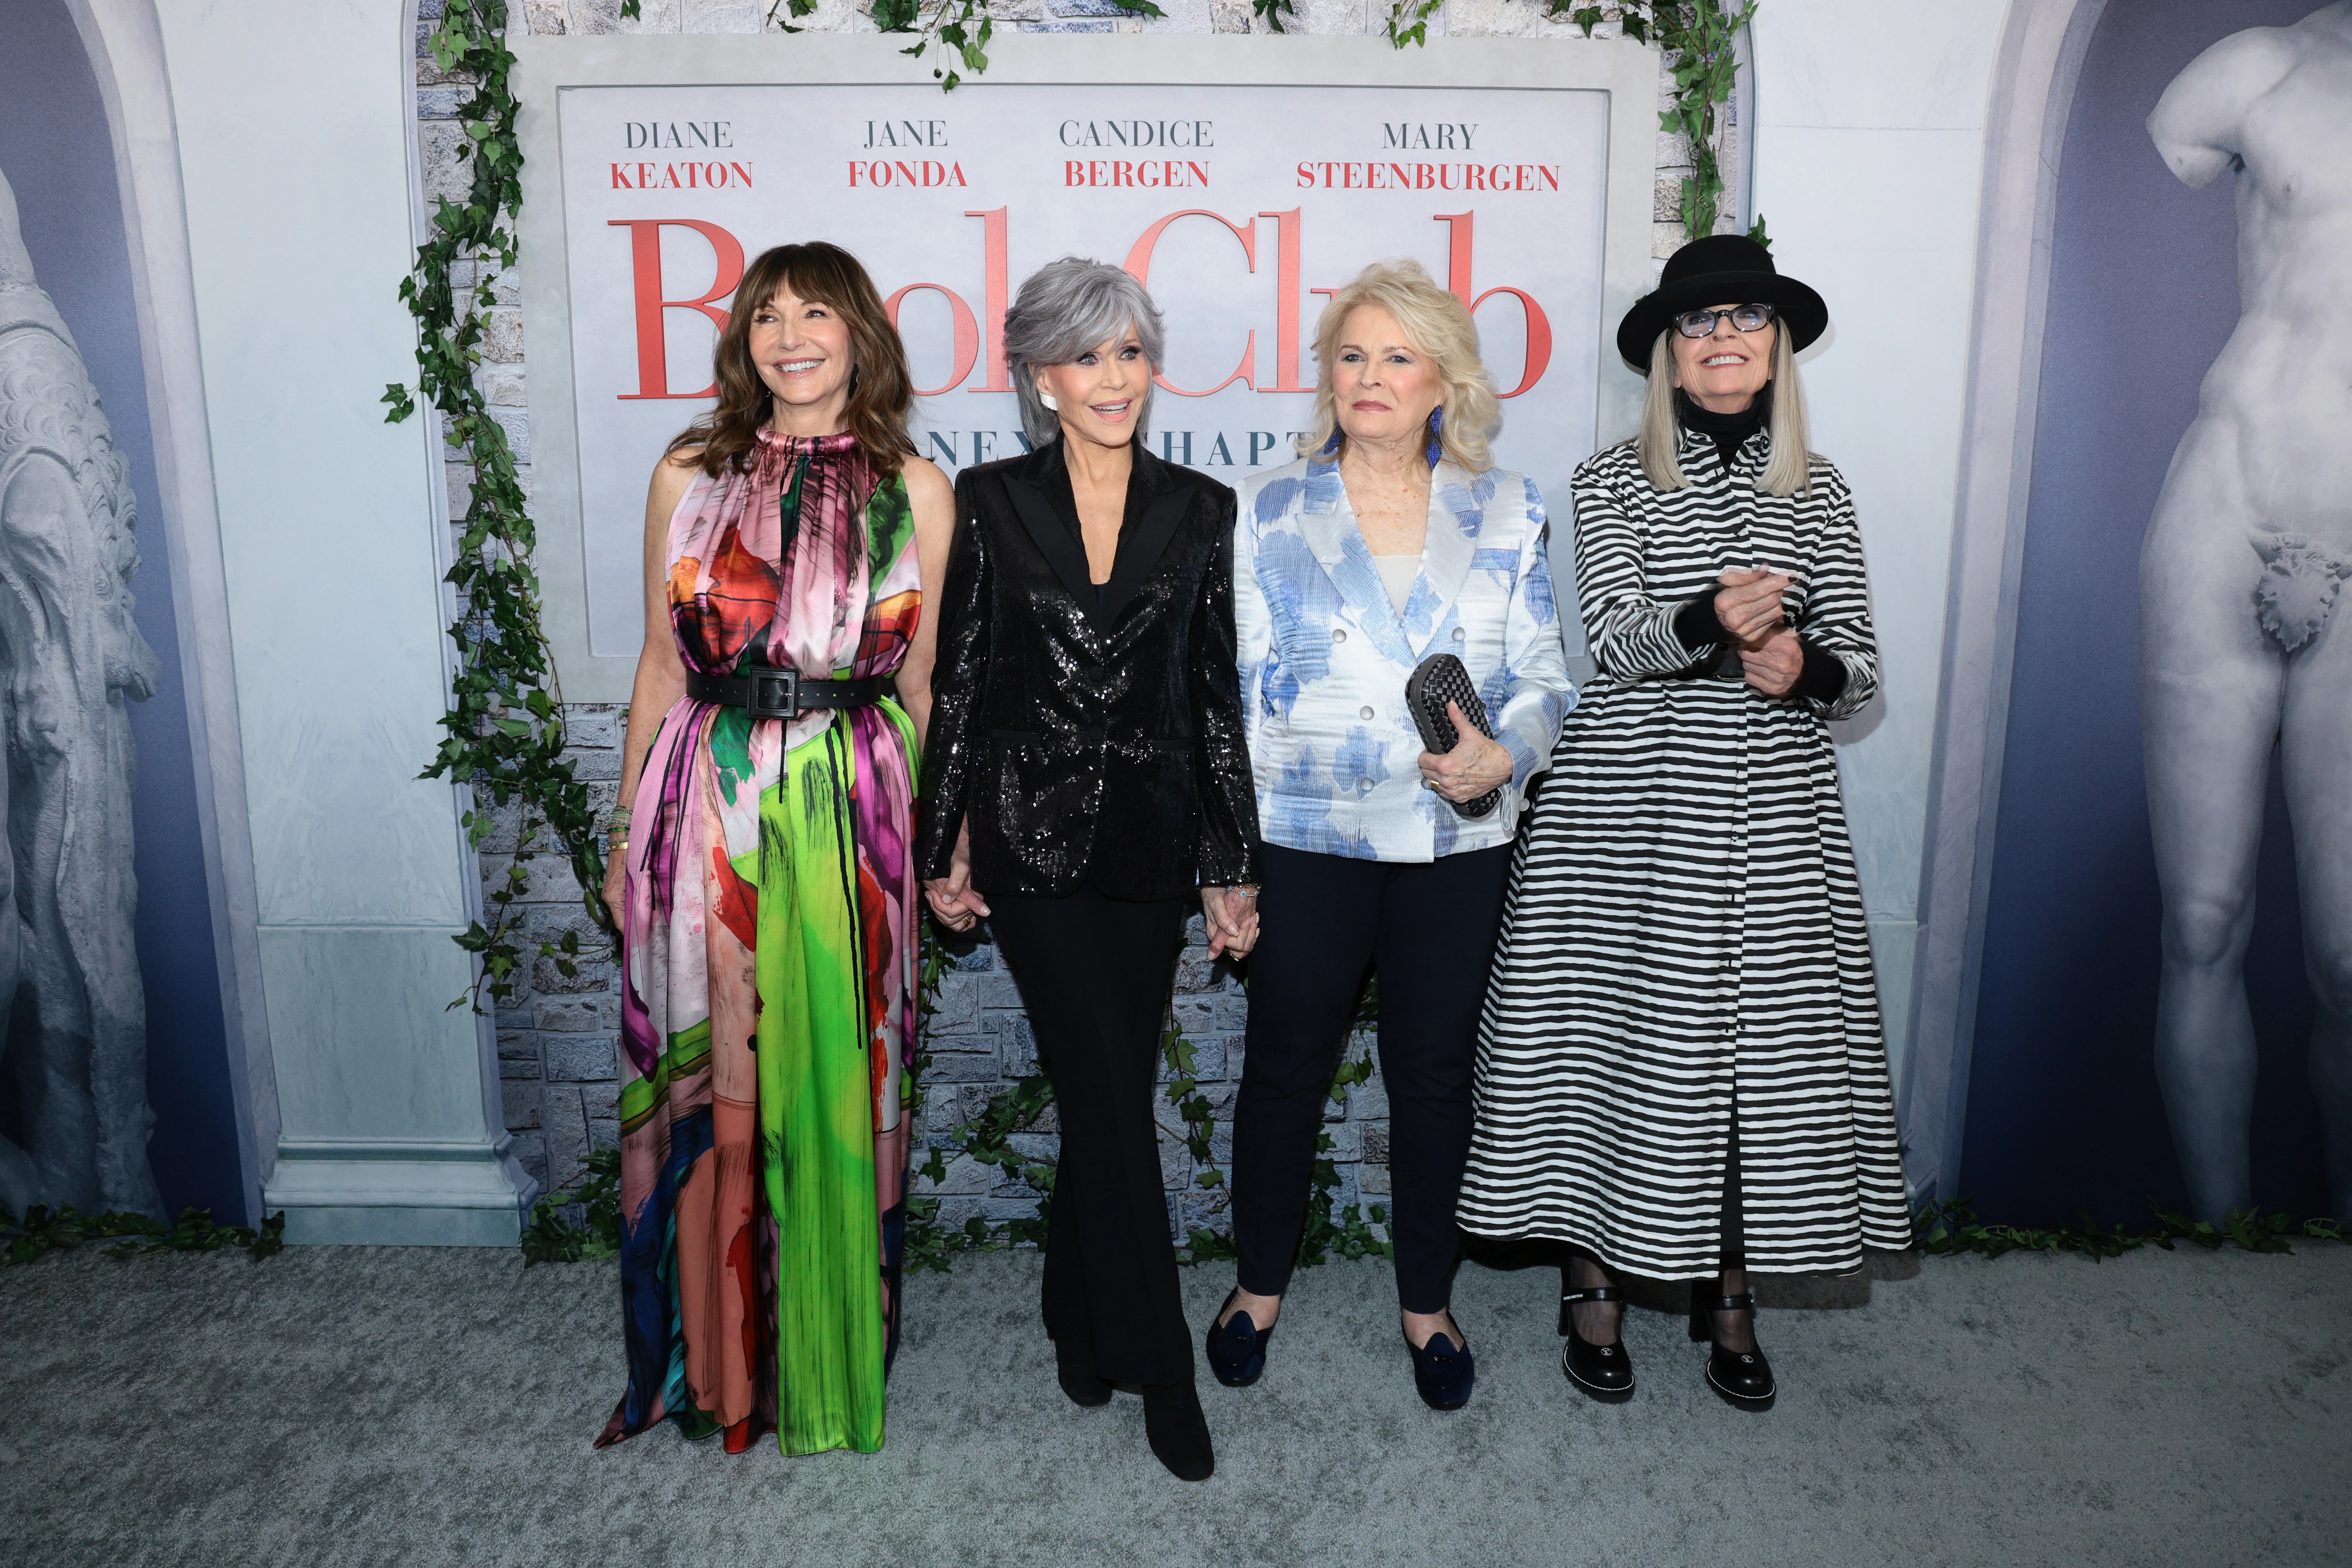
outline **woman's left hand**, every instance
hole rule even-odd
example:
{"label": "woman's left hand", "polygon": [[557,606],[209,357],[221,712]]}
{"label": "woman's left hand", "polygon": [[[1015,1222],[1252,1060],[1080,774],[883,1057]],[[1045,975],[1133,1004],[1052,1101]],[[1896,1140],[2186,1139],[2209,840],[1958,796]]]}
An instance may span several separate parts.
{"label": "woman's left hand", "polygon": [[1260,932],[1255,889],[1244,890],[1222,887],[1203,886],[1201,890],[1211,958],[1222,956],[1237,959],[1246,955],[1255,945]]}
{"label": "woman's left hand", "polygon": [[1449,702],[1447,712],[1456,731],[1456,744],[1446,753],[1423,752],[1417,759],[1425,784],[1455,805],[1469,802],[1509,782],[1513,771],[1511,754],[1500,743],[1480,733],[1457,704]]}
{"label": "woman's left hand", "polygon": [[1789,695],[1801,673],[1804,655],[1796,632],[1784,626],[1769,636],[1758,649],[1742,649],[1740,656],[1747,683],[1771,698],[1783,698]]}

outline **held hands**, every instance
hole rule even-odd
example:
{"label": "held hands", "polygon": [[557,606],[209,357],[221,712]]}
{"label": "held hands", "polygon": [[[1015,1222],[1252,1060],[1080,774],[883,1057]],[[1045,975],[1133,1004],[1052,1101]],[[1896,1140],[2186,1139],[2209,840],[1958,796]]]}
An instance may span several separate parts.
{"label": "held hands", "polygon": [[1781,595],[1795,582],[1792,574],[1775,572],[1765,566],[1727,570],[1719,574],[1720,588],[1713,601],[1717,620],[1744,650],[1759,650],[1769,635],[1786,619]]}
{"label": "held hands", "polygon": [[1245,957],[1259,937],[1260,924],[1255,891],[1204,885],[1201,889],[1210,956]]}
{"label": "held hands", "polygon": [[936,920],[950,931],[961,932],[969,931],[992,910],[977,890],[971,888],[969,852],[969,825],[960,830],[948,877],[925,879],[923,890]]}
{"label": "held hands", "polygon": [[1481,733],[1456,703],[1449,702],[1446,709],[1457,734],[1453,750],[1444,753],[1423,752],[1417,760],[1425,785],[1456,805],[1471,801],[1508,782],[1512,774],[1512,759],[1507,748]]}
{"label": "held hands", "polygon": [[1802,671],[1803,652],[1796,633],[1784,625],[1769,634],[1757,649],[1743,647],[1740,654],[1746,682],[1769,698],[1784,698],[1790,694]]}
{"label": "held hands", "polygon": [[1746,682],[1768,697],[1787,698],[1802,671],[1803,654],[1796,633],[1787,625],[1781,595],[1794,582],[1794,575],[1760,567],[1725,570],[1717,578],[1722,586],[1714,600],[1717,619],[1738,642]]}

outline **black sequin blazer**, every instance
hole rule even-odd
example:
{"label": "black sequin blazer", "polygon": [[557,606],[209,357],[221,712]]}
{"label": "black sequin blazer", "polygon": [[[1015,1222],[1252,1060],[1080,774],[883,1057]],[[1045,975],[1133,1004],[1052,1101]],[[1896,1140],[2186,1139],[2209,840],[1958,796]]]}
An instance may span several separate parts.
{"label": "black sequin blazer", "polygon": [[923,763],[918,857],[923,878],[948,876],[960,826],[970,820],[972,886],[982,894],[1065,896],[1087,881],[1113,898],[1175,898],[1198,887],[1256,881],[1255,795],[1238,697],[1231,553],[1236,500],[1231,488],[1136,448],[1112,574],[1099,595],[1091,583],[1067,467],[1059,440],[1024,456],[963,469],[956,482],[958,522],[940,606],[931,715]]}

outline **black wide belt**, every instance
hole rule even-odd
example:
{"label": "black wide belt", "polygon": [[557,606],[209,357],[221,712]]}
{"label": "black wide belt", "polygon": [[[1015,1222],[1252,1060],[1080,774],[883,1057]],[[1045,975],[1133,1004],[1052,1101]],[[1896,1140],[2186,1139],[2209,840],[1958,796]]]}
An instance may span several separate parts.
{"label": "black wide belt", "polygon": [[746,709],[753,719],[794,719],[808,710],[864,706],[877,700],[883,684],[878,677],[849,680],[814,679],[791,668],[755,668],[746,677],[720,677],[688,671],[686,678],[686,695],[697,701]]}

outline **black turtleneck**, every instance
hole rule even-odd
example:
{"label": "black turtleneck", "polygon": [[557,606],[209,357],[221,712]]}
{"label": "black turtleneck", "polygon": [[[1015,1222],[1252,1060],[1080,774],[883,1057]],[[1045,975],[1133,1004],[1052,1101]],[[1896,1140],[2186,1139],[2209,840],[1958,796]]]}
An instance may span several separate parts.
{"label": "black turtleneck", "polygon": [[1769,381],[1746,407],[1735,413],[1714,413],[1695,403],[1680,388],[1675,393],[1678,418],[1685,428],[1713,441],[1722,468],[1728,469],[1741,445],[1769,419],[1772,390]]}
{"label": "black turtleneck", "polygon": [[[1742,444],[1769,419],[1772,386],[1768,383],[1746,408],[1735,413],[1715,413],[1695,404],[1678,388],[1675,394],[1677,416],[1684,427],[1713,442],[1721,468],[1727,472]],[[1811,639],[1801,637],[1803,668],[1789,696],[1832,703],[1843,689],[1849,674],[1843,661]],[[1672,626],[1678,640],[1696,653],[1729,641],[1728,635],[1715,614],[1713,593],[1697,595],[1679,607]]]}

